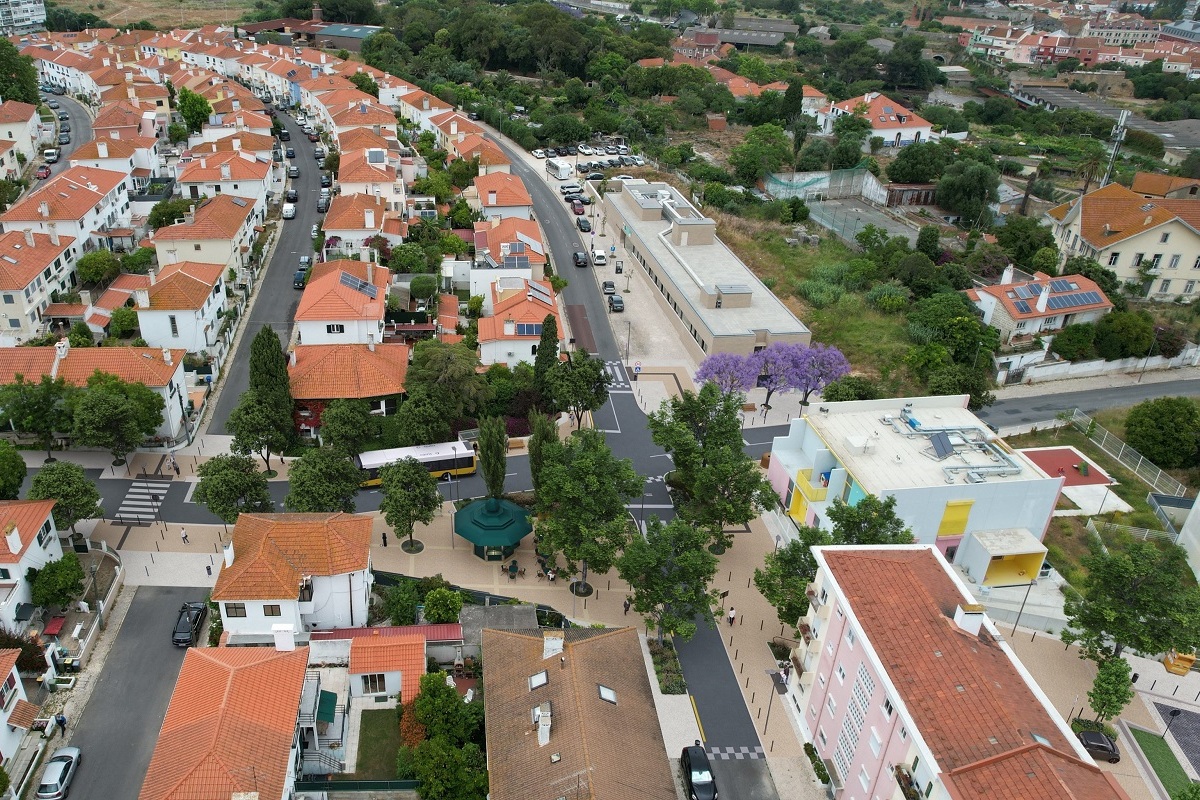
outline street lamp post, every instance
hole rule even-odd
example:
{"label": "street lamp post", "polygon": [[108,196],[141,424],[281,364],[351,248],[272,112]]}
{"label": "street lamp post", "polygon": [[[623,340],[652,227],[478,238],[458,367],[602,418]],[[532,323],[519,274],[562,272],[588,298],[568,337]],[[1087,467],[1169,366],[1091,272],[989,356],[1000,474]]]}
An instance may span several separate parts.
{"label": "street lamp post", "polygon": [[1175,719],[1182,713],[1182,709],[1174,708],[1167,713],[1169,717],[1166,728],[1160,739],[1165,740],[1165,736],[1169,733],[1170,728]]}
{"label": "street lamp post", "polygon": [[1037,582],[1031,580],[1026,587],[1026,592],[1019,610],[1014,626],[1012,635],[1015,636],[1019,622],[1028,599],[1033,585]]}

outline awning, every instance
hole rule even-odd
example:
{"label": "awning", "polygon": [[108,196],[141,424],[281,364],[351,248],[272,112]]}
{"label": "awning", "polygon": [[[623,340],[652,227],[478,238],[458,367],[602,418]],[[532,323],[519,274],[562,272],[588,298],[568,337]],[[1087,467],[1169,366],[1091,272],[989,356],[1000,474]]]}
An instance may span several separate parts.
{"label": "awning", "polygon": [[319,722],[333,723],[335,718],[335,712],[337,704],[337,694],[323,690],[320,693],[316,718]]}
{"label": "awning", "polygon": [[15,621],[20,622],[25,622],[30,620],[36,607],[32,604],[24,603],[18,603],[15,615]]}

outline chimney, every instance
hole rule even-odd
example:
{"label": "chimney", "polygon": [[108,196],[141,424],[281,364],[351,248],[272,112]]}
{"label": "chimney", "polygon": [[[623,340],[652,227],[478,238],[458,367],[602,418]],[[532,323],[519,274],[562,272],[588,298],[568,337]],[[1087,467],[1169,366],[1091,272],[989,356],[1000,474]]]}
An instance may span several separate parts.
{"label": "chimney", "polygon": [[170,348],[164,347],[163,346],[162,351],[163,360],[166,365],[172,365],[173,363],[172,354]]}
{"label": "chimney", "polygon": [[5,538],[9,549],[12,554],[17,555],[21,552],[21,539],[15,522],[9,522],[5,529]]}
{"label": "chimney", "polygon": [[297,358],[296,350],[294,347],[288,352],[289,366],[294,367],[296,366]]}
{"label": "chimney", "polygon": [[189,206],[189,211],[184,214],[184,221],[186,225],[193,225],[195,221],[195,214],[196,206],[193,204]]}
{"label": "chimney", "polygon": [[224,565],[227,567],[231,567],[234,560],[234,545],[233,545],[232,536],[229,541],[223,544],[223,555]]}
{"label": "chimney", "polygon": [[41,217],[45,218],[49,218],[50,214],[49,206],[47,202],[43,200],[39,204],[39,213]]}
{"label": "chimney", "polygon": [[489,190],[487,197],[487,204],[490,206],[495,206],[497,202],[497,192],[494,190]]}
{"label": "chimney", "polygon": [[318,2],[314,2],[312,10],[312,21],[317,22],[323,21],[322,14],[322,10]]}
{"label": "chimney", "polygon": [[136,91],[134,85],[128,85],[127,88],[127,95],[130,100],[136,100]]}
{"label": "chimney", "polygon": [[364,211],[364,227],[368,230],[373,230],[375,227],[375,219],[374,210],[370,208],[366,208]]}
{"label": "chimney", "polygon": [[31,228],[25,228],[24,231],[26,244],[30,247],[34,247],[35,243],[34,234]]}
{"label": "chimney", "polygon": [[985,605],[971,603],[973,604],[959,604],[956,608],[954,616],[954,622],[960,629],[973,636],[978,636],[984,619]]}
{"label": "chimney", "polygon": [[206,156],[201,156],[200,160],[200,164],[202,169],[206,169],[207,167],[207,163]]}
{"label": "chimney", "polygon": [[105,159],[109,157],[107,142],[98,139],[96,143],[97,146],[98,158]]}
{"label": "chimney", "polygon": [[504,322],[504,334],[507,336],[511,336],[515,335],[515,324],[514,320],[510,319],[506,319]]}
{"label": "chimney", "polygon": [[92,300],[91,295],[91,291],[87,289],[81,289],[77,291],[79,292],[81,304],[86,307],[91,306]]}
{"label": "chimney", "polygon": [[452,119],[450,126],[450,135],[457,135],[458,124],[457,119]]}
{"label": "chimney", "polygon": [[1003,271],[1000,281],[999,280],[1000,285],[1008,285],[1013,282],[1014,270],[1014,265],[1010,262]]}
{"label": "chimney", "polygon": [[148,289],[138,288],[134,290],[134,299],[137,308],[148,309],[150,305]]}
{"label": "chimney", "polygon": [[368,333],[368,340],[367,345],[370,352],[375,352],[375,335],[372,333]]}
{"label": "chimney", "polygon": [[235,151],[241,151],[241,139],[236,137],[232,141],[232,146]]}
{"label": "chimney", "polygon": [[540,705],[537,712],[538,732],[538,742],[540,748],[549,744],[551,727],[551,705],[548,701]]}
{"label": "chimney", "polygon": [[70,347],[68,339],[62,339],[55,343],[56,356],[56,360],[60,361],[63,360],[67,357]]}
{"label": "chimney", "polygon": [[1037,311],[1040,313],[1045,312],[1047,309],[1050,290],[1048,284],[1043,284],[1040,286],[1041,290],[1036,305]]}
{"label": "chimney", "polygon": [[47,227],[52,245],[56,246],[60,245],[60,241],[56,223],[50,222],[52,223],[48,223]]}
{"label": "chimney", "polygon": [[220,165],[221,181],[231,181],[231,169],[229,163],[224,163]]}
{"label": "chimney", "polygon": [[564,644],[564,632],[560,629],[545,629],[543,632],[543,660],[557,656],[563,652]]}

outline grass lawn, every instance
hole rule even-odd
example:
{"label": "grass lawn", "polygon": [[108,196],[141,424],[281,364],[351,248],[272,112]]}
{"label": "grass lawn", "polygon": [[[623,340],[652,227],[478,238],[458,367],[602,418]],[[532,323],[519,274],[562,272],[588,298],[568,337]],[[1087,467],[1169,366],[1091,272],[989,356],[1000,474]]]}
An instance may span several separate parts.
{"label": "grass lawn", "polygon": [[1192,784],[1192,782],[1168,745],[1158,735],[1140,730],[1131,727],[1130,731],[1159,779],[1170,796],[1174,797],[1180,792]]}
{"label": "grass lawn", "polygon": [[394,780],[396,776],[396,757],[401,744],[397,714],[395,709],[362,710],[356,772],[351,775],[346,775],[347,779],[364,780]]}

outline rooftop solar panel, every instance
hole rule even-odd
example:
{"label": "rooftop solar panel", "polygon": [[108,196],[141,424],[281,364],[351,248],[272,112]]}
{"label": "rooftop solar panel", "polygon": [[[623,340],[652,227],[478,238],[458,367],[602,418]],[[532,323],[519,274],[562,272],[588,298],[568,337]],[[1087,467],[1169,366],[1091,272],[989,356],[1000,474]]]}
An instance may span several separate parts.
{"label": "rooftop solar panel", "polygon": [[533,282],[528,282],[529,293],[536,299],[547,304],[553,304],[548,290],[540,284]]}
{"label": "rooftop solar panel", "polygon": [[339,279],[341,284],[361,293],[372,299],[377,299],[377,287],[362,280],[348,273],[342,272]]}
{"label": "rooftop solar panel", "polygon": [[1025,313],[1030,313],[1031,310],[1027,302],[1023,300],[1015,301],[1015,306],[1018,312]]}
{"label": "rooftop solar panel", "polygon": [[947,433],[943,432],[938,432],[933,435],[930,440],[935,452],[935,456],[938,460],[942,460],[951,455],[955,452]]}
{"label": "rooftop solar panel", "polygon": [[1063,279],[1050,281],[1050,288],[1052,292],[1067,292],[1077,288],[1079,288],[1070,281]]}

